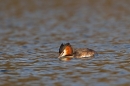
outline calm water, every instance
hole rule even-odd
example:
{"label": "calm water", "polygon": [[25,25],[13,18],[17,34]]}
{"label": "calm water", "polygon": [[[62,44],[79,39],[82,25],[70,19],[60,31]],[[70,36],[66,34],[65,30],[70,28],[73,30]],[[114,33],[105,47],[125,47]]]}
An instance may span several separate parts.
{"label": "calm water", "polygon": [[[0,86],[130,86],[130,0],[0,0]],[[62,62],[57,59],[58,54],[58,50],[61,43],[65,43],[70,42],[74,47],[78,48],[82,48],[87,47],[95,50],[98,52],[98,56],[90,60],[86,60],[74,59],[68,62]]]}

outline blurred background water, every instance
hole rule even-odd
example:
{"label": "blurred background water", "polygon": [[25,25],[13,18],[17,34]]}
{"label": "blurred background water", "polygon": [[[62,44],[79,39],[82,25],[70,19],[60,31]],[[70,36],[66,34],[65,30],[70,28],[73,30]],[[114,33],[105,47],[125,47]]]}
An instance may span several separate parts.
{"label": "blurred background water", "polygon": [[[0,86],[130,86],[130,0],[0,0]],[[86,60],[74,59],[68,62],[62,62],[57,59],[58,55],[58,50],[61,43],[65,43],[70,42],[74,47],[81,48],[85,48],[85,47],[93,49],[98,52],[98,56],[90,60]]]}

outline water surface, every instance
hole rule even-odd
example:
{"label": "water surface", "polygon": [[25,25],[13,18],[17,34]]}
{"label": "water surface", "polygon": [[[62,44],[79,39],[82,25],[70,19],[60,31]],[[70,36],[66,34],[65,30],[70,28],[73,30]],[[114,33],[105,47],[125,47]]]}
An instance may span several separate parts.
{"label": "water surface", "polygon": [[[0,82],[0,86],[130,86],[130,33],[130,23],[130,0],[99,0],[98,1],[92,0],[52,0],[23,0],[19,1],[15,0],[1,0],[0,3]],[[68,62],[62,62],[57,59],[58,55],[58,50],[61,43],[65,43],[70,42],[74,47],[79,48],[83,48],[85,47],[93,49],[98,52],[98,56],[90,60],[74,59]]]}

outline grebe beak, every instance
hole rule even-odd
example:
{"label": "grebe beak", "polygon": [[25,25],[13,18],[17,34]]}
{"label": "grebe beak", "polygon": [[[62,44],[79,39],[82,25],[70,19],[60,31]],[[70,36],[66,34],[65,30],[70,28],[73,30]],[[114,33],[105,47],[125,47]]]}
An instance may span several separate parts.
{"label": "grebe beak", "polygon": [[61,57],[62,56],[58,56],[59,60]]}
{"label": "grebe beak", "polygon": [[57,57],[60,58],[61,58],[63,53],[62,53]]}

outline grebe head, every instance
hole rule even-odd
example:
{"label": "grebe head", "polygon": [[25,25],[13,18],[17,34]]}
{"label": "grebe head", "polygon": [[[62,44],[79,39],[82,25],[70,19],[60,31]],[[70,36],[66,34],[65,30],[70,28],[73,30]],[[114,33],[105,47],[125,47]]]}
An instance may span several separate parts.
{"label": "grebe head", "polygon": [[60,58],[64,56],[72,56],[73,54],[73,49],[70,44],[71,43],[62,44],[64,43],[62,43],[59,49],[59,57],[57,58]]}

